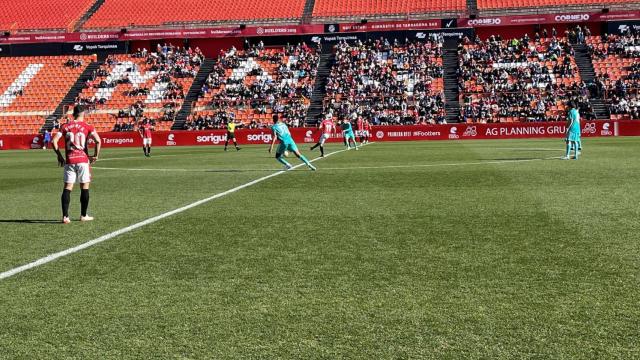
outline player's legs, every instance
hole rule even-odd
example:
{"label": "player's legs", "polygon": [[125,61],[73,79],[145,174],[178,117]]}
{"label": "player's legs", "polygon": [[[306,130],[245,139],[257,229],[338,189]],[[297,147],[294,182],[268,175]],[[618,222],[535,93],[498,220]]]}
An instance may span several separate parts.
{"label": "player's legs", "polygon": [[275,157],[277,161],[284,165],[287,170],[288,170],[293,167],[290,163],[285,160],[283,155],[286,149],[286,148],[285,144],[281,143],[280,144],[276,152],[276,153]]}
{"label": "player's legs", "polygon": [[229,133],[227,133],[227,134],[224,147],[224,151],[227,151],[227,149],[230,139],[231,141],[232,135]]}
{"label": "player's legs", "polygon": [[292,152],[304,163],[312,170],[316,170],[316,169],[305,156],[301,154],[296,144],[292,143],[287,145],[288,150]]}
{"label": "player's legs", "polygon": [[90,221],[94,219],[93,217],[88,216],[88,210],[90,197],[89,186],[90,188],[90,183],[81,183],[81,199],[80,197],[81,205],[81,221]]}
{"label": "player's legs", "polygon": [[89,198],[90,200],[89,191],[91,180],[91,173],[90,166],[88,163],[76,164],[78,180],[80,184],[81,188],[81,195],[80,199],[81,205],[81,214],[80,221],[89,221],[93,220],[93,217],[88,216]]}
{"label": "player's legs", "polygon": [[565,156],[564,155],[563,159],[566,160],[570,159],[570,155],[572,147],[572,143],[567,137],[566,143],[566,147]]}
{"label": "player's legs", "polygon": [[236,139],[235,136],[234,136],[232,140],[233,140],[234,145],[237,151],[241,150],[240,149],[239,147]]}
{"label": "player's legs", "polygon": [[355,150],[359,150],[358,149],[357,143],[355,137],[352,137],[351,139],[354,145]]}
{"label": "player's legs", "polygon": [[316,147],[320,147],[321,157],[324,157],[324,143],[327,141],[325,140],[329,137],[325,134],[322,134],[318,142],[313,146],[312,146],[310,150],[313,151]]}
{"label": "player's legs", "polygon": [[70,222],[69,216],[69,212],[70,196],[77,178],[76,166],[74,165],[66,164],[64,167],[64,173],[63,178],[64,186],[63,191],[61,195],[61,205],[62,213],[63,217],[62,222],[66,224]]}
{"label": "player's legs", "polygon": [[579,145],[578,141],[573,141],[574,153],[574,159],[578,160],[580,152],[579,149]]}
{"label": "player's legs", "polygon": [[69,208],[71,196],[71,193],[73,189],[74,184],[72,183],[64,183],[64,186],[63,191],[61,197],[61,206],[63,218],[62,222],[66,224],[70,222],[69,215]]}

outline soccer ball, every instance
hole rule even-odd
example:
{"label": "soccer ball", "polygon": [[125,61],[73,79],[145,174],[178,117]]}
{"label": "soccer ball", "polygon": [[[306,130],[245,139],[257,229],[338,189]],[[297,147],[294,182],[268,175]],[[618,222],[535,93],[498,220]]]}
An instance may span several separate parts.
{"label": "soccer ball", "polygon": [[287,157],[288,157],[290,153],[288,153],[290,152],[285,150],[284,152],[284,156]]}

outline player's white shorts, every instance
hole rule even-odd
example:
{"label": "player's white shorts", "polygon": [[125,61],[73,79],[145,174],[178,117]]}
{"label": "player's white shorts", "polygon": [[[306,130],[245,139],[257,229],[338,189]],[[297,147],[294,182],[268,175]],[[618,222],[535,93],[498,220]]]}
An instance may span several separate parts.
{"label": "player's white shorts", "polygon": [[91,183],[91,174],[90,165],[87,163],[80,163],[78,164],[66,164],[64,167],[64,183]]}
{"label": "player's white shorts", "polygon": [[319,140],[319,142],[321,145],[325,145],[323,144],[330,138],[330,134],[322,134]]}
{"label": "player's white shorts", "polygon": [[152,138],[143,138],[143,146],[151,146],[152,142]]}
{"label": "player's white shorts", "polygon": [[362,130],[361,135],[361,136],[366,137],[370,137],[370,132],[367,130]]}

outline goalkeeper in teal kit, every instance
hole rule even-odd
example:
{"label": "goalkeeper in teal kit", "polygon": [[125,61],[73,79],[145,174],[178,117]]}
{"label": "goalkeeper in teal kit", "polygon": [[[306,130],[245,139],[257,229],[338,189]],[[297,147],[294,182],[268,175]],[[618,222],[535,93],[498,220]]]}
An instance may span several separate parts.
{"label": "goalkeeper in teal kit", "polygon": [[356,151],[357,150],[358,150],[357,144],[355,138],[355,136],[352,125],[349,120],[346,119],[342,122],[341,127],[343,134],[345,145],[347,148],[347,150],[351,150],[350,141],[352,141]]}
{"label": "goalkeeper in teal kit", "polygon": [[268,152],[271,153],[277,139],[280,143],[276,153],[276,159],[285,166],[286,171],[294,167],[283,158],[286,151],[292,152],[312,170],[316,170],[316,168],[310,163],[306,157],[299,152],[298,148],[293,139],[286,124],[281,121],[276,113],[273,117],[274,124],[271,128],[273,132],[273,138]]}
{"label": "goalkeeper in teal kit", "polygon": [[570,159],[571,150],[574,149],[575,153],[574,159],[578,159],[580,154],[581,146],[581,138],[580,115],[574,103],[570,101],[569,105],[569,109],[567,119],[567,127],[565,140],[566,142],[566,154],[562,159],[566,160]]}

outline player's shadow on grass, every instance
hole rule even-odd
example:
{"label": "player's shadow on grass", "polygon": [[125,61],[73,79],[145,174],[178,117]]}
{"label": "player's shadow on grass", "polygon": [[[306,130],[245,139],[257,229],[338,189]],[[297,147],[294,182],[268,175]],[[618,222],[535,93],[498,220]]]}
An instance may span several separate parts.
{"label": "player's shadow on grass", "polygon": [[6,223],[27,224],[51,224],[60,223],[60,220],[48,220],[28,219],[16,219],[14,220],[10,219],[8,220],[4,219],[0,219],[0,223]]}

